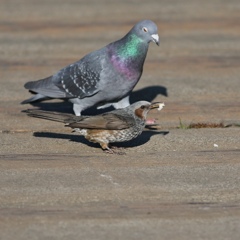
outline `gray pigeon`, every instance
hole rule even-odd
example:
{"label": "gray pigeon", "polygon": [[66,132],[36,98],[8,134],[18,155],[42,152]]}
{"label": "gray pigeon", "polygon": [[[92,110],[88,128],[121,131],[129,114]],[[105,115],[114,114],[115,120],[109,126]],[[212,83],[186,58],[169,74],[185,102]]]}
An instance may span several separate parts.
{"label": "gray pigeon", "polygon": [[80,116],[82,111],[93,106],[100,108],[104,108],[112,105],[116,108],[123,108],[129,106],[129,95],[139,80],[142,74],[144,62],[147,54],[149,43],[154,42],[159,45],[158,29],[155,23],[149,20],[144,20],[137,23],[123,38],[104,47],[88,54],[78,61],[62,69],[52,76],[36,81],[27,82],[24,87],[36,95],[22,102],[24,104],[53,98],[66,99],[73,103],[73,108],[75,115]]}

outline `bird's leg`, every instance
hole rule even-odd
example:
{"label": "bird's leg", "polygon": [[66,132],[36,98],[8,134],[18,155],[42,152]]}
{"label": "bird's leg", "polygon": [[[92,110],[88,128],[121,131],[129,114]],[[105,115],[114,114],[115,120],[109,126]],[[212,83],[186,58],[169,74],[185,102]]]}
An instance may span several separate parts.
{"label": "bird's leg", "polygon": [[125,148],[123,147],[112,146],[111,144],[111,149],[118,150],[123,150]]}
{"label": "bird's leg", "polygon": [[117,153],[110,148],[107,148],[103,150],[105,151],[103,152],[111,154],[113,154]]}
{"label": "bird's leg", "polygon": [[125,108],[126,107],[130,105],[129,98],[129,96],[126,97],[119,101],[115,103],[108,103],[97,107],[97,109],[102,109],[113,106],[115,109]]}
{"label": "bird's leg", "polygon": [[125,149],[123,147],[111,146],[110,145],[110,149],[116,154],[121,155],[125,155],[126,153],[122,151],[118,151],[121,150]]}
{"label": "bird's leg", "polygon": [[78,104],[74,103],[73,106],[73,110],[76,116],[81,116],[82,107]]}
{"label": "bird's leg", "polygon": [[104,152],[112,154],[114,154],[114,152],[110,147],[109,149],[108,143],[103,142],[99,142],[100,145],[104,151]]}
{"label": "bird's leg", "polygon": [[111,104],[115,107],[113,108],[117,109],[124,108],[129,106],[130,104],[129,99],[129,95],[127,96],[121,100],[116,103]]}
{"label": "bird's leg", "polygon": [[112,103],[106,103],[108,104],[101,105],[96,108],[98,109],[104,109],[112,106]]}
{"label": "bird's leg", "polygon": [[[100,144],[105,153],[114,154],[122,155],[126,154],[123,152],[115,151],[114,148],[110,148],[107,143],[105,143],[101,142]],[[117,148],[116,146],[115,150]]]}

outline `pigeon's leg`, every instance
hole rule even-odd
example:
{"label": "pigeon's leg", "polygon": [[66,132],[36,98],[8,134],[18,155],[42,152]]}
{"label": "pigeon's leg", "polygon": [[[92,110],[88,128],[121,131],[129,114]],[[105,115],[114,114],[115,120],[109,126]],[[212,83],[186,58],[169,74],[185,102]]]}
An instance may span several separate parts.
{"label": "pigeon's leg", "polygon": [[115,107],[113,108],[117,109],[124,108],[129,106],[130,104],[129,99],[129,95],[127,96],[118,102],[116,103],[111,104]]}
{"label": "pigeon's leg", "polygon": [[154,119],[147,119],[146,122],[146,126],[149,126],[157,124],[156,123],[156,119],[152,118]]}
{"label": "pigeon's leg", "polygon": [[97,109],[104,109],[112,106],[112,103],[107,103],[109,104],[105,104],[97,107]]}
{"label": "pigeon's leg", "polygon": [[68,101],[72,103],[73,103],[73,110],[76,116],[81,116],[81,112],[87,108],[85,107],[84,106],[84,102],[83,104],[82,99],[76,98],[70,98]]}
{"label": "pigeon's leg", "polygon": [[130,105],[129,98],[129,96],[128,96],[124,98],[118,102],[114,103],[108,103],[97,107],[97,109],[102,109],[107,108],[112,106],[116,109],[124,108]]}
{"label": "pigeon's leg", "polygon": [[73,106],[73,110],[76,116],[81,116],[82,107],[78,104],[75,104],[74,102]]}

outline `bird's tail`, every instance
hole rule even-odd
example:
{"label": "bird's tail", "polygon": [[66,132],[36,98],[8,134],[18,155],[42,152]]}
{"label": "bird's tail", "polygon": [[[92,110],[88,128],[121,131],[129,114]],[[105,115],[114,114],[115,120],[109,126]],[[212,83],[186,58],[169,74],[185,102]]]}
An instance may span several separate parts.
{"label": "bird's tail", "polygon": [[34,109],[29,109],[22,112],[28,113],[27,114],[27,115],[32,117],[45,119],[48,120],[65,123],[68,123],[78,119],[82,119],[81,118],[79,115],[78,117],[71,114],[64,113],[52,112],[40,110]]}
{"label": "bird's tail", "polygon": [[39,79],[41,80],[27,82],[24,86],[27,89],[31,92],[36,94],[36,95],[22,102],[22,104],[30,103],[36,101],[40,101],[52,98],[66,98],[66,92],[59,88],[55,82],[54,81],[53,76],[51,76],[44,79]]}
{"label": "bird's tail", "polygon": [[47,89],[51,88],[53,84],[52,83],[52,76],[49,77],[35,81],[30,81],[24,84],[24,88],[34,92],[38,92],[39,89]]}

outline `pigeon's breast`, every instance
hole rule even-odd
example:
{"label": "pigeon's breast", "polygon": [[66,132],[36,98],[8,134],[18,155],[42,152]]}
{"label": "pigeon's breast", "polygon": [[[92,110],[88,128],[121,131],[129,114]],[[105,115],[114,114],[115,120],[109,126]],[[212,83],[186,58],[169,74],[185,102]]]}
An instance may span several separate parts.
{"label": "pigeon's breast", "polygon": [[121,75],[125,78],[129,80],[133,80],[137,81],[140,76],[141,72],[140,73],[138,69],[136,69],[131,59],[123,59],[115,55],[112,55],[110,59],[112,65],[114,69],[117,73]]}

